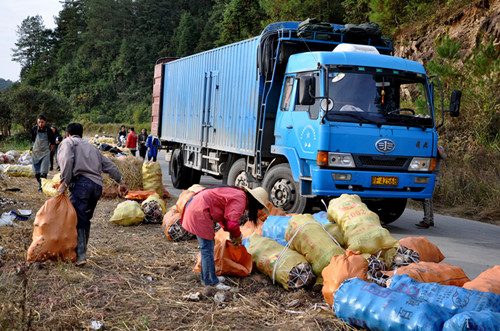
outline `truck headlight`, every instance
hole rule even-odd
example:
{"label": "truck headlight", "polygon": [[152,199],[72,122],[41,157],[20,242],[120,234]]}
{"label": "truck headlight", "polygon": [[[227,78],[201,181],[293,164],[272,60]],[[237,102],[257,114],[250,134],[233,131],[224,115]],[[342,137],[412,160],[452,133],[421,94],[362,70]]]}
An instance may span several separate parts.
{"label": "truck headlight", "polygon": [[411,162],[408,169],[410,171],[421,171],[423,172],[430,171],[431,163],[431,158],[414,157]]}
{"label": "truck headlight", "polygon": [[328,155],[328,165],[331,167],[335,167],[354,168],[355,166],[354,159],[350,153],[335,153],[329,152]]}

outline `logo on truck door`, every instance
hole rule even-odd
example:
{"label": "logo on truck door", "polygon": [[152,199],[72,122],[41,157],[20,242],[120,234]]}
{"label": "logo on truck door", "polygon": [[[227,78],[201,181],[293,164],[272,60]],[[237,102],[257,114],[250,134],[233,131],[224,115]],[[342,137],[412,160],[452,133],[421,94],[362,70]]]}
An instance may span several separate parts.
{"label": "logo on truck door", "polygon": [[388,139],[379,139],[375,144],[375,146],[376,150],[382,153],[388,153],[392,152],[395,148],[395,144],[392,140]]}

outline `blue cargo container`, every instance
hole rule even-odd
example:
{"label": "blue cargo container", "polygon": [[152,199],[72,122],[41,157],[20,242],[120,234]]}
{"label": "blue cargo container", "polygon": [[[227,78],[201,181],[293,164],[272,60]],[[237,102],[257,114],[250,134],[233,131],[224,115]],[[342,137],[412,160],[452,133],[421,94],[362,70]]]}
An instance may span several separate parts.
{"label": "blue cargo container", "polygon": [[[382,222],[391,223],[403,213],[408,198],[420,199],[431,198],[435,183],[435,166],[437,151],[437,137],[434,113],[434,87],[421,64],[392,56],[392,41],[376,36],[353,36],[340,25],[331,24],[331,32],[299,30],[299,22],[280,22],[268,26],[260,36],[233,44],[165,63],[158,63],[155,69],[152,132],[158,135],[169,151],[171,176],[174,187],[185,188],[198,182],[202,173],[215,176],[232,185],[262,186],[269,192],[271,203],[289,212],[301,212],[318,198],[339,196],[344,193],[357,194],[380,216]],[[453,117],[458,115],[461,91],[453,91],[449,111]]]}

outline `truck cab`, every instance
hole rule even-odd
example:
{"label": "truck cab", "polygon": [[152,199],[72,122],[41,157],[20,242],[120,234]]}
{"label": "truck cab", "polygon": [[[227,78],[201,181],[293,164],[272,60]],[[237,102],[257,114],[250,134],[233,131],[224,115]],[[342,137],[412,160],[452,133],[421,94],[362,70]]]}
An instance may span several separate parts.
{"label": "truck cab", "polygon": [[421,64],[387,55],[381,55],[374,46],[341,44],[331,52],[311,52],[292,55],[288,61],[275,128],[275,144],[271,149],[289,159],[296,157],[299,161],[290,163],[294,179],[300,182],[301,194],[312,196],[337,196],[344,193],[361,195],[371,207],[384,214],[379,216],[387,221],[398,218],[405,209],[407,198],[421,199],[430,198],[434,189],[437,142],[431,96],[425,70]]}

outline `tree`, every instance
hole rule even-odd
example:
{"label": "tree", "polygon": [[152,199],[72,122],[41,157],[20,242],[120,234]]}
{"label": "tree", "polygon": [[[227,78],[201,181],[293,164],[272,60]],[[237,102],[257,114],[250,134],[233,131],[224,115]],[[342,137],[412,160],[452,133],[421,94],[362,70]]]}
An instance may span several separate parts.
{"label": "tree", "polygon": [[224,12],[227,4],[230,0],[215,0],[215,3],[213,7],[209,17],[205,25],[202,30],[201,35],[195,50],[195,53],[200,52],[211,49],[218,46],[217,42],[220,38],[221,31],[223,24],[222,24]]}
{"label": "tree", "polygon": [[306,0],[302,1],[298,0],[259,0],[260,5],[265,11],[268,16],[265,24],[281,21],[291,21],[304,20],[313,17],[322,21],[340,24],[343,23],[344,9],[340,0]]}
{"label": "tree", "polygon": [[261,33],[262,29],[262,22],[265,17],[265,12],[260,6],[259,2],[251,0],[231,0],[226,6],[223,16],[221,36],[218,44],[226,44],[235,42],[255,36]]}
{"label": "tree", "polygon": [[10,106],[8,102],[8,94],[9,90],[3,90],[0,94],[0,123],[1,135],[5,137],[10,135],[11,115],[11,111]]}
{"label": "tree", "polygon": [[10,106],[12,123],[20,124],[26,132],[36,124],[36,118],[39,114],[43,114],[47,117],[49,122],[56,125],[61,126],[65,125],[71,118],[68,99],[60,95],[53,91],[42,89],[26,85],[23,85],[11,91],[8,103]]}
{"label": "tree", "polygon": [[2,91],[2,90],[10,88],[13,84],[13,82],[9,80],[6,80],[2,78],[0,78],[0,91]]}
{"label": "tree", "polygon": [[40,15],[32,16],[28,16],[18,28],[17,32],[18,40],[15,44],[16,48],[12,49],[13,52],[12,59],[21,64],[21,77],[25,76],[35,64],[35,63],[43,61],[43,56],[47,54],[50,48],[50,41],[51,29],[45,29],[42,17]]}
{"label": "tree", "polygon": [[344,21],[347,23],[358,24],[369,22],[370,9],[369,6],[369,0],[345,0],[341,3],[345,11]]}
{"label": "tree", "polygon": [[193,54],[197,43],[200,37],[200,30],[194,21],[194,17],[188,12],[184,12],[181,18],[179,25],[176,30],[172,39],[171,44],[173,49],[175,49],[175,56],[182,57],[187,56]]}

